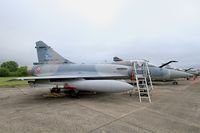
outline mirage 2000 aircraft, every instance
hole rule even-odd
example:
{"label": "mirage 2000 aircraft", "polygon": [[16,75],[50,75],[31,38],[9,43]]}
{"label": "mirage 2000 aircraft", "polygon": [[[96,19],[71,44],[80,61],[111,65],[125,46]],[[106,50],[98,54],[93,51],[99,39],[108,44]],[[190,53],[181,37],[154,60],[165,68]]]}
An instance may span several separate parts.
{"label": "mirage 2000 aircraft", "polygon": [[[178,62],[176,61],[170,61],[166,63],[165,63],[160,66],[157,66],[149,64],[148,65],[152,80],[153,81],[172,81],[174,85],[179,83],[175,80],[177,79],[182,78],[189,78],[193,76],[193,74],[178,70],[177,70],[170,68],[164,67],[166,66],[173,62]],[[119,64],[129,66],[131,66],[132,62],[131,60],[127,60],[127,61],[122,59],[118,57],[113,57],[113,62],[114,60],[115,64]]]}
{"label": "mirage 2000 aircraft", "polygon": [[62,90],[67,90],[71,96],[76,96],[80,91],[84,91],[107,92],[120,92],[130,90],[135,87],[123,80],[130,79],[132,74],[131,73],[132,71],[130,66],[114,64],[97,64],[93,65],[85,64],[76,64],[66,59],[57,53],[50,47],[41,41],[36,42],[36,46],[38,58],[38,63],[34,63],[34,67],[30,70],[33,77],[25,77],[17,78],[17,80],[28,80],[31,85],[35,87],[45,87],[52,88],[50,92],[54,92],[58,93]]}

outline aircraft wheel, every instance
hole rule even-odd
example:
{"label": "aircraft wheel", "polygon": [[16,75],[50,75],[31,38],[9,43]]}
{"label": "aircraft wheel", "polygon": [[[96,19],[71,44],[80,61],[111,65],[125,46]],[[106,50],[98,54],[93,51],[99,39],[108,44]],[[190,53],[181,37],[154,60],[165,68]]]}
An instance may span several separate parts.
{"label": "aircraft wheel", "polygon": [[60,93],[60,88],[56,88],[56,93]]}
{"label": "aircraft wheel", "polygon": [[173,85],[178,85],[178,83],[179,82],[175,81],[174,80]]}
{"label": "aircraft wheel", "polygon": [[71,97],[76,98],[79,96],[79,91],[71,90],[70,89],[69,93]]}
{"label": "aircraft wheel", "polygon": [[60,93],[60,88],[53,88],[49,91],[52,93]]}
{"label": "aircraft wheel", "polygon": [[53,87],[50,91],[51,93],[55,93],[55,89]]}

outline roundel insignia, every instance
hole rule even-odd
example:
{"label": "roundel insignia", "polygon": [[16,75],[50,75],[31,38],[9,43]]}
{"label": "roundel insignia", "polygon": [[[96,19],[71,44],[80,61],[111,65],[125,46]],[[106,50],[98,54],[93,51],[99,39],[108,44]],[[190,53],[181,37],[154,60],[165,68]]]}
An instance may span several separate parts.
{"label": "roundel insignia", "polygon": [[41,72],[41,68],[39,67],[38,66],[35,70],[36,74],[42,73]]}

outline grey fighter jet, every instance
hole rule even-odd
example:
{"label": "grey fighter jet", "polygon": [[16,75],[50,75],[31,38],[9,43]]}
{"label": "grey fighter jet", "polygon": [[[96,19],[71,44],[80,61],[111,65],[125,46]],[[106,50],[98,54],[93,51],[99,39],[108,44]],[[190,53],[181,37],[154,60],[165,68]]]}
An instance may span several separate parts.
{"label": "grey fighter jet", "polygon": [[189,68],[190,69],[185,69],[184,71],[194,75],[196,76],[200,76],[200,70],[199,69]]}
{"label": "grey fighter jet", "polygon": [[[176,61],[170,61],[166,63],[165,63],[160,66],[157,66],[149,64],[149,68],[151,75],[152,81],[172,81],[174,85],[179,83],[175,80],[177,79],[182,78],[188,78],[193,76],[192,74],[182,71],[177,70],[170,68],[165,68],[165,66],[166,66],[173,62],[178,62]],[[131,66],[132,62],[131,60],[127,60],[127,61],[122,59],[118,57],[113,57],[113,61],[116,62],[113,64],[119,64],[129,66]]]}
{"label": "grey fighter jet", "polygon": [[[199,75],[200,77],[200,69],[191,68],[183,69],[178,68],[175,70],[183,71],[189,73],[193,75],[193,79],[196,79]],[[186,79],[188,80],[191,78],[189,77]]]}
{"label": "grey fighter jet", "polygon": [[84,91],[107,92],[120,92],[130,90],[135,87],[126,82],[125,79],[131,79],[131,68],[130,66],[114,64],[97,64],[93,65],[85,64],[76,64],[66,59],[60,55],[42,41],[36,42],[36,46],[38,58],[38,63],[34,63],[33,67],[30,71],[33,77],[25,77],[17,78],[17,80],[27,80],[31,86],[38,87],[45,87],[52,88],[50,92],[55,92],[59,93],[61,91],[65,90],[70,92],[71,96],[76,96],[79,91]]}

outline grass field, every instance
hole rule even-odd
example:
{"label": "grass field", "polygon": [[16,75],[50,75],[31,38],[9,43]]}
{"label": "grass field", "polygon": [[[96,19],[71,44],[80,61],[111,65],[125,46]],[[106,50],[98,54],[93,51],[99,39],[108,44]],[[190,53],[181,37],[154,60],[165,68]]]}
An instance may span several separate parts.
{"label": "grass field", "polygon": [[24,87],[28,86],[28,82],[26,81],[8,81],[15,78],[16,77],[0,77],[0,87]]}

